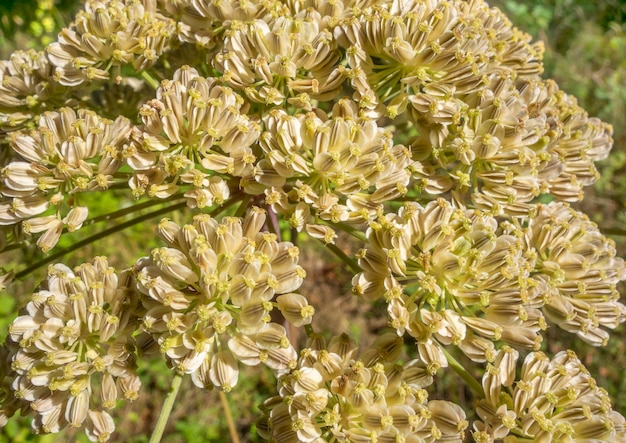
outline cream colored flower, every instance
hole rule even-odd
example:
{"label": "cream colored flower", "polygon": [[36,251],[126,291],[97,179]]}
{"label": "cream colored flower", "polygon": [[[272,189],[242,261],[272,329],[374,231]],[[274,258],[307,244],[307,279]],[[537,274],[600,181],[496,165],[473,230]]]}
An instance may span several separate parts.
{"label": "cream colored flower", "polygon": [[[385,299],[387,306],[389,324],[400,334],[407,334],[415,338],[423,361],[432,365],[432,371],[448,364],[438,346],[455,345],[468,352],[469,357],[484,361],[490,348],[476,343],[470,331],[491,341],[503,340],[518,346],[535,348],[541,341],[541,331],[547,327],[540,309],[544,287],[530,279],[529,265],[524,257],[524,243],[515,236],[501,230],[496,219],[486,214],[455,207],[442,198],[423,207],[416,204],[407,204],[396,214],[388,214],[371,222],[367,233],[369,242],[357,255],[362,271],[353,278],[353,293],[367,300]],[[483,349],[478,355],[476,345]]]}
{"label": "cream colored flower", "polygon": [[240,22],[251,22],[258,18],[268,18],[273,11],[285,11],[284,2],[277,1],[235,0],[225,2],[180,0],[171,0],[162,4],[166,12],[170,16],[180,17],[178,38],[182,41],[212,49],[221,47],[223,40],[223,32],[233,24],[237,26]]}
{"label": "cream colored flower", "polygon": [[[541,48],[529,45],[530,36],[517,31],[500,11],[481,1],[468,2],[462,1],[438,2],[394,1],[364,6],[342,20],[338,30],[338,41],[346,50],[349,67],[345,72],[359,98],[375,103],[386,103],[386,114],[394,118],[406,109],[409,98],[417,100],[427,99],[432,90],[445,90],[451,98],[486,89],[491,73],[518,69],[525,77],[541,73]],[[453,100],[451,108],[440,110],[452,117],[458,108]]]}
{"label": "cream colored flower", "polygon": [[[266,131],[261,135],[260,144],[265,156],[256,165],[256,180],[269,188],[266,192],[266,201],[290,220],[298,205],[311,206],[312,214],[334,223],[345,221],[357,222],[373,217],[378,205],[404,195],[409,179],[410,153],[403,145],[394,145],[391,133],[379,127],[374,121],[337,117],[323,121],[313,114],[290,116],[285,111],[276,109],[268,113],[264,119]],[[337,111],[351,108],[352,103],[346,100],[337,106]],[[293,226],[302,229],[306,220],[303,216],[300,223],[296,220]],[[278,194],[286,193],[287,199],[274,195],[274,187],[279,188]]]}
{"label": "cream colored flower", "polygon": [[144,132],[138,137],[141,147],[131,146],[124,154],[129,165],[137,171],[131,182],[135,196],[146,194],[153,196],[162,191],[162,196],[170,196],[181,186],[192,188],[186,194],[191,207],[203,207],[223,203],[231,193],[229,187],[218,174],[234,177],[252,177],[254,164],[257,159],[252,147],[260,132],[257,123],[242,112],[243,99],[229,88],[218,84],[214,78],[201,78],[196,70],[187,66],[176,71],[172,80],[165,80],[158,89],[156,97],[143,105],[140,112],[144,125]]}
{"label": "cream colored flower", "polygon": [[475,422],[473,436],[475,442],[500,441],[522,442],[527,441],[566,441],[587,440],[619,442],[626,441],[626,419],[611,408],[611,402],[606,391],[600,388],[573,351],[560,351],[552,359],[540,352],[530,353],[524,360],[519,378],[514,377],[518,356],[505,349],[500,351],[493,366],[489,366],[482,381],[487,397],[478,402],[477,413],[480,419]]}
{"label": "cream colored flower", "polygon": [[13,131],[22,127],[44,111],[64,103],[67,88],[54,81],[54,68],[50,63],[43,52],[38,52],[33,50],[25,51],[17,50],[10,55],[9,59],[0,61],[0,132],[5,133]]}
{"label": "cream colored flower", "polygon": [[565,203],[552,203],[547,205],[539,205],[536,215],[530,219],[523,238],[527,245],[528,250],[527,255],[533,260],[534,268],[532,272],[533,278],[548,285],[544,297],[546,301],[542,309],[548,319],[566,331],[574,333],[587,342],[596,346],[606,346],[609,337],[605,328],[613,329],[626,320],[626,306],[620,302],[620,295],[616,288],[619,282],[626,279],[626,269],[623,259],[616,257],[615,243],[601,234],[595,224],[589,220],[587,216],[575,210]]}
{"label": "cream colored flower", "polygon": [[296,355],[283,327],[271,321],[269,313],[272,309],[275,296],[290,293],[300,287],[305,272],[297,265],[299,250],[289,242],[278,242],[275,235],[261,230],[265,220],[265,213],[255,208],[243,219],[225,216],[220,223],[207,215],[195,216],[193,223],[180,227],[167,219],[160,221],[158,231],[168,246],[152,250],[151,256],[139,260],[135,266],[137,284],[146,313],[142,316],[144,329],[153,336],[169,364],[178,372],[191,374],[195,384],[201,387],[216,387],[227,392],[236,385],[238,374],[237,360],[250,366],[262,363],[279,372],[287,370]]}
{"label": "cream colored flower", "polygon": [[150,66],[168,49],[175,30],[174,21],[146,8],[145,2],[134,0],[88,0],[84,6],[84,10],[79,12],[71,26],[62,30],[59,34],[58,41],[49,45],[46,51],[50,62],[56,67],[55,78],[61,85],[76,86],[87,81],[108,79],[110,66],[121,66],[132,63],[137,70],[143,70]]}
{"label": "cream colored flower", "polygon": [[[118,276],[102,256],[89,263],[79,266],[73,271],[60,263],[49,268],[48,277],[38,292],[34,293],[24,312],[13,321],[9,328],[10,339],[17,345],[9,347],[12,373],[6,375],[12,377],[11,390],[20,403],[28,403],[33,417],[33,427],[37,432],[56,433],[67,426],[76,427],[86,426],[89,439],[98,434],[96,441],[107,441],[114,429],[111,418],[102,408],[110,409],[116,406],[116,401],[101,401],[106,398],[117,399],[117,393],[128,401],[136,398],[140,383],[135,371],[136,367],[132,333],[138,327],[134,313],[136,301],[127,285],[129,281],[126,274]],[[91,394],[94,389],[103,393],[102,397]]]}
{"label": "cream colored flower", "polygon": [[[434,180],[449,184],[438,190],[429,185],[428,192],[442,193],[452,189],[480,208],[498,215],[504,211],[516,216],[525,216],[531,211],[534,199],[543,194],[550,193],[562,200],[573,201],[582,199],[582,188],[595,182],[598,174],[594,162],[606,157],[611,146],[612,128],[596,119],[589,118],[571,97],[560,91],[554,82],[528,78],[516,78],[510,74],[502,74],[493,78],[486,89],[471,93],[461,98],[454,98],[450,90],[443,87],[425,89],[424,94],[411,96],[412,118],[420,135],[411,142],[413,157],[424,165],[425,171],[415,170],[413,186],[423,190]],[[432,175],[424,173],[431,170]]]}
{"label": "cream colored flower", "polygon": [[425,364],[418,360],[406,361],[403,366],[394,363],[403,357],[402,339],[394,334],[387,334],[380,337],[356,359],[351,357],[355,351],[355,343],[344,336],[334,337],[327,346],[321,341],[310,339],[307,347],[301,351],[299,365],[278,379],[279,396],[267,400],[264,405],[266,437],[275,442],[324,441],[331,439],[342,442],[355,441],[412,441],[419,442],[443,440],[461,442],[468,424],[461,408],[446,401],[428,401],[428,394],[423,388],[431,384],[433,379],[425,375]]}
{"label": "cream colored flower", "polygon": [[309,304],[307,298],[299,294],[291,293],[281,295],[276,298],[278,308],[286,319],[295,326],[299,327],[311,323],[313,314],[315,313],[314,307]]}
{"label": "cream colored flower", "polygon": [[[130,122],[125,117],[119,117],[113,122],[100,117],[92,111],[83,110],[75,111],[69,108],[62,108],[57,112],[47,112],[40,117],[38,130],[30,132],[13,132],[10,138],[14,158],[2,170],[2,201],[0,205],[0,225],[13,225],[21,222],[25,233],[45,232],[37,243],[46,252],[56,244],[63,228],[72,231],[79,229],[87,218],[88,208],[78,206],[71,207],[63,201],[67,195],[82,192],[106,189],[117,181],[113,176],[123,164],[121,152],[123,148],[128,145],[131,128]],[[56,208],[56,215],[42,215],[51,207]]]}
{"label": "cream colored flower", "polygon": [[213,59],[213,66],[222,73],[222,77],[229,85],[238,90],[242,90],[251,101],[268,105],[298,104],[298,94],[306,94],[316,100],[331,100],[339,93],[344,79],[337,66],[341,56],[331,30],[325,28],[321,15],[311,8],[303,10],[295,16],[277,13],[269,20],[252,20],[245,22],[231,21],[230,28],[225,33],[223,46]]}

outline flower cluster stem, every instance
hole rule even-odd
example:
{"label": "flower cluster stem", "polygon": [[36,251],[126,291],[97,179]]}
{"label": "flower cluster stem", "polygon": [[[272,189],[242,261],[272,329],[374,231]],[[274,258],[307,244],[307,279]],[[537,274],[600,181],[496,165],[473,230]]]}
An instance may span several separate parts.
{"label": "flower cluster stem", "polygon": [[482,398],[486,397],[485,396],[484,391],[482,385],[470,374],[467,371],[447,350],[442,347],[442,350],[449,364],[452,368],[467,384],[476,394]]}
{"label": "flower cluster stem", "polygon": [[182,382],[183,376],[182,374],[176,373],[173,378],[169,391],[163,405],[155,427],[150,438],[149,443],[160,443],[167,421],[172,410],[179,390]]}
{"label": "flower cluster stem", "polygon": [[175,205],[167,206],[112,227],[75,243],[70,247],[59,251],[29,266],[16,274],[14,279],[21,279],[27,276],[31,273],[39,268],[81,248],[122,230],[158,216],[186,207],[186,202],[182,202]]}
{"label": "flower cluster stem", "polygon": [[224,411],[225,417],[229,431],[230,437],[230,441],[233,443],[240,443],[240,441],[235,425],[226,395],[221,389],[218,393],[222,407]]}
{"label": "flower cluster stem", "polygon": [[334,244],[327,244],[326,247],[338,258],[350,268],[353,272],[358,273],[363,271],[359,266],[356,260],[350,257],[344,252]]}

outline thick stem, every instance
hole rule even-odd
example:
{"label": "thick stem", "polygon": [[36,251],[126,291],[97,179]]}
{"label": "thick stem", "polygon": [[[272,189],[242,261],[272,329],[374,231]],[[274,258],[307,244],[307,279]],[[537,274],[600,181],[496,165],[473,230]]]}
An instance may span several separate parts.
{"label": "thick stem", "polygon": [[171,384],[170,389],[164,402],[158,419],[155,427],[150,438],[149,443],[159,443],[161,439],[170,414],[176,399],[183,377],[181,373],[176,373]]}
{"label": "thick stem", "polygon": [[250,206],[250,202],[253,196],[249,195],[244,195],[241,199],[241,203],[237,209],[235,213],[236,218],[237,217],[243,217]]}
{"label": "thick stem", "polygon": [[305,325],[304,324],[305,331],[306,333],[309,338],[315,334],[313,329],[311,325],[309,324]]}
{"label": "thick stem", "polygon": [[218,393],[222,407],[224,411],[227,424],[229,430],[230,438],[231,443],[241,443],[239,438],[228,402],[228,400],[225,393],[221,389]]}
{"label": "thick stem", "polygon": [[486,397],[485,396],[484,391],[481,384],[473,377],[466,370],[447,350],[442,347],[441,348],[449,364],[456,373],[461,376],[461,377],[476,394],[482,398]]}

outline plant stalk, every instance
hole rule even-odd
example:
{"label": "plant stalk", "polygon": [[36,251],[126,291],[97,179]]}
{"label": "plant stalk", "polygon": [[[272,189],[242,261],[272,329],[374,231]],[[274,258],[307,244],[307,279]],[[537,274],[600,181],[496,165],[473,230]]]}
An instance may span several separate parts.
{"label": "plant stalk", "polygon": [[176,373],[171,384],[170,389],[164,402],[158,419],[155,427],[150,438],[149,443],[159,443],[161,439],[170,414],[174,404],[183,379],[183,375],[179,373]]}
{"label": "plant stalk", "polygon": [[230,436],[230,441],[233,443],[241,443],[239,438],[228,402],[226,395],[223,391],[219,390],[218,393],[222,407],[223,408]]}
{"label": "plant stalk", "polygon": [[482,385],[473,377],[467,371],[447,350],[442,347],[441,348],[449,364],[452,368],[468,385],[476,394],[482,398],[486,397],[485,396],[484,391]]}
{"label": "plant stalk", "polygon": [[186,207],[186,202],[182,202],[177,204],[160,209],[143,215],[105,230],[94,235],[77,242],[70,247],[59,251],[29,266],[16,274],[14,279],[22,279],[37,269],[85,246],[95,242],[112,234],[120,231],[149,219]]}
{"label": "plant stalk", "polygon": [[95,224],[104,221],[111,221],[144,209],[183,199],[185,195],[181,194],[176,194],[172,196],[164,199],[155,200],[151,200],[138,204],[133,205],[110,213],[100,215],[87,220],[82,224],[85,226]]}
{"label": "plant stalk", "polygon": [[330,243],[325,245],[328,249],[330,249],[333,254],[349,267],[353,272],[358,273],[362,272],[362,270],[355,259],[351,258],[335,245]]}

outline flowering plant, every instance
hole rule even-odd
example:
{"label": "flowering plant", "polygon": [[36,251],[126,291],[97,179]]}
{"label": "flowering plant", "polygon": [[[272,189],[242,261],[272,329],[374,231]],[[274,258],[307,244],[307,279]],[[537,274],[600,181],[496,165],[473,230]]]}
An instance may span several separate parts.
{"label": "flowering plant", "polygon": [[[574,334],[591,346],[606,346],[611,330],[626,319],[616,286],[626,278],[626,269],[613,244],[588,217],[571,206],[598,177],[594,162],[609,155],[612,127],[590,116],[552,81],[542,79],[542,47],[481,0],[87,0],[73,22],[43,51],[17,51],[0,64],[0,131],[3,137],[0,218],[1,247],[8,252],[34,244],[48,256],[22,269],[5,270],[3,287],[49,263],[47,275],[10,327],[0,368],[0,425],[14,414],[31,415],[34,432],[55,433],[67,427],[84,427],[90,441],[114,440],[113,408],[142,394],[137,362],[158,353],[172,370],[172,387],[150,441],[159,442],[183,377],[189,375],[195,386],[226,394],[237,387],[241,366],[266,366],[276,377],[276,393],[262,403],[258,434],[274,442],[500,442],[599,441],[626,442],[626,422],[573,351],[541,352],[547,328]],[[308,275],[299,261],[300,248],[316,240],[350,266],[353,297],[386,310],[388,329],[363,349],[348,335],[323,336],[324,324],[301,285]],[[72,268],[58,262],[57,243],[70,233],[103,221],[112,225],[70,247],[71,252],[126,227],[168,214],[153,226],[161,245],[139,252],[135,263],[118,272],[102,255]],[[456,372],[475,398],[464,404],[432,397],[429,390],[448,369]],[[114,213],[94,215],[92,195],[113,192],[125,206]],[[115,226],[112,221],[148,208],[158,209]],[[336,245],[347,238],[354,254]]]}

